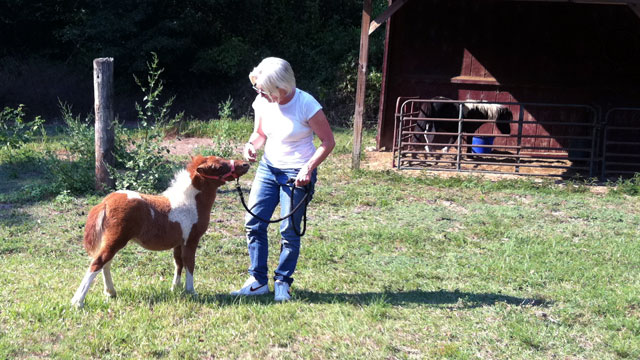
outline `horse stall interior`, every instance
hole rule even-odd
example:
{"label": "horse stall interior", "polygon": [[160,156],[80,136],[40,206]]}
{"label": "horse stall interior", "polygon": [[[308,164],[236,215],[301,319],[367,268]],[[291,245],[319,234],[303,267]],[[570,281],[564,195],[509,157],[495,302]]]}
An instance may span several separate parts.
{"label": "horse stall interior", "polygon": [[[522,174],[567,177],[578,176],[608,179],[632,175],[640,169],[640,66],[640,17],[633,7],[623,1],[593,4],[567,2],[486,0],[466,1],[409,0],[387,22],[382,90],[377,139],[378,150],[394,151],[393,165],[401,169],[422,169]],[[442,154],[444,143],[426,143],[439,133],[438,128],[421,129],[415,125],[430,120],[443,125],[443,119],[426,117],[418,108],[440,96],[453,99],[452,103],[460,108],[476,103],[496,104],[511,110],[510,133],[497,132],[495,120],[466,119],[462,111],[449,120],[460,124],[447,154]],[[484,122],[471,134],[465,133],[466,122]],[[473,141],[494,138],[491,145]]]}

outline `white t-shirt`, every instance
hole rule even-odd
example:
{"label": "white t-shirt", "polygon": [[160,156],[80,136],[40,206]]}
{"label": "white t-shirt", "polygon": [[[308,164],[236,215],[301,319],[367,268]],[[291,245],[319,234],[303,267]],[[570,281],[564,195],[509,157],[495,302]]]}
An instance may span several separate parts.
{"label": "white t-shirt", "polygon": [[268,165],[283,169],[300,168],[312,157],[316,150],[313,143],[314,135],[308,120],[323,108],[314,97],[302,90],[296,88],[294,97],[286,104],[270,103],[259,94],[252,105],[256,116],[262,117],[262,129],[267,138],[263,158]]}

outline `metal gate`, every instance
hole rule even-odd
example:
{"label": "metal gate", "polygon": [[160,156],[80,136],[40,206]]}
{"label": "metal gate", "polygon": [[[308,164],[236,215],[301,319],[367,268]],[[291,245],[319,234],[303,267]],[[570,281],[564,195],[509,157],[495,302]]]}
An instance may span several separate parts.
{"label": "metal gate", "polygon": [[[500,105],[509,109],[513,115],[509,133],[498,132],[495,119],[479,120],[464,117],[463,107],[480,103],[476,101],[440,100],[429,100],[413,98],[399,98],[396,105],[393,157],[393,166],[399,169],[426,169],[440,171],[472,172],[564,177],[581,176],[597,177],[598,167],[598,126],[599,112],[593,107],[584,105],[500,102],[481,102],[488,105]],[[424,103],[452,103],[459,109],[457,118],[427,117],[419,111]],[[457,122],[457,132],[439,132],[437,127],[423,128],[417,125],[428,123],[443,125],[447,122]],[[463,131],[469,123],[482,123],[474,133]],[[452,140],[445,142],[441,140],[448,137]]]}
{"label": "metal gate", "polygon": [[613,179],[620,177],[627,177],[640,172],[640,108],[619,107],[610,109],[605,115],[602,154],[602,180]]}

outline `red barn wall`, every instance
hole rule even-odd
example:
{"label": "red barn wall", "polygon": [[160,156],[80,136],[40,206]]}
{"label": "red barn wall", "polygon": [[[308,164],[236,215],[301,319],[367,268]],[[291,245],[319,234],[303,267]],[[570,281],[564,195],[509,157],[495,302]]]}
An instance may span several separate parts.
{"label": "red barn wall", "polygon": [[[532,102],[593,105],[605,113],[608,108],[616,106],[640,106],[640,18],[626,6],[510,1],[463,1],[413,0],[408,2],[389,20],[383,74],[383,87],[378,128],[378,148],[390,150],[393,142],[394,116],[396,99],[401,96],[418,96],[422,98],[444,96],[454,99],[468,99],[507,102]],[[552,126],[542,130],[553,133]],[[528,114],[533,119],[542,115]]]}

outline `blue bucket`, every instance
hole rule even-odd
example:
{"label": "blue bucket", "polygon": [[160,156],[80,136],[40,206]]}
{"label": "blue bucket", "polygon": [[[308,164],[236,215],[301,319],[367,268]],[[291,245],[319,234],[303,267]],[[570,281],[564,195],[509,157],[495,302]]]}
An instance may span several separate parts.
{"label": "blue bucket", "polygon": [[[494,137],[473,137],[472,140],[472,144],[475,145],[493,145],[494,139]],[[491,147],[472,147],[472,152],[482,154],[487,153],[491,153],[492,149]]]}

